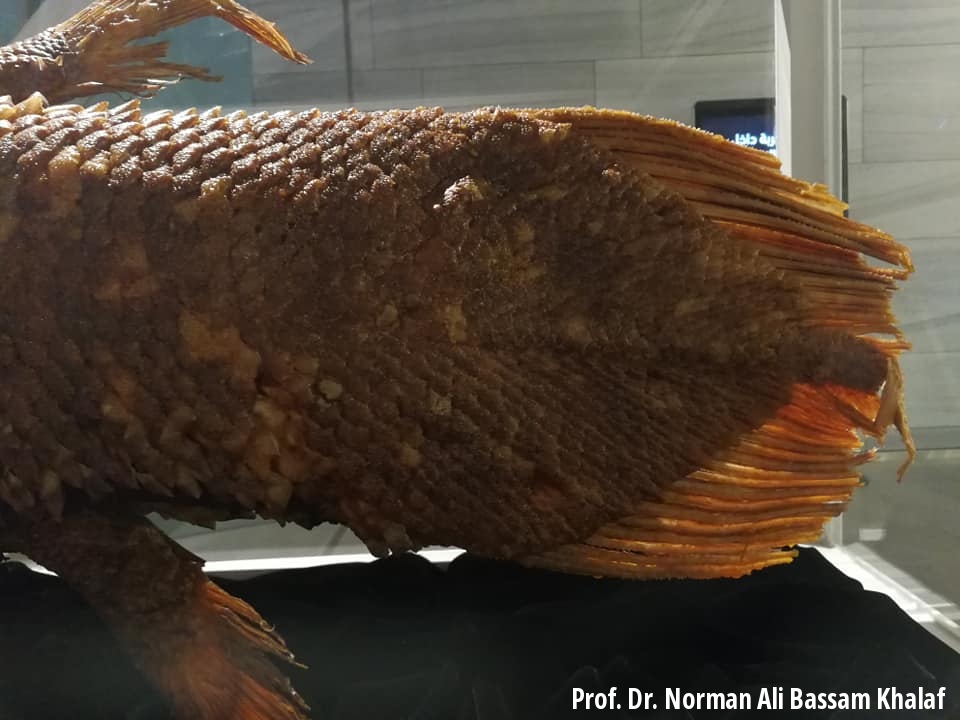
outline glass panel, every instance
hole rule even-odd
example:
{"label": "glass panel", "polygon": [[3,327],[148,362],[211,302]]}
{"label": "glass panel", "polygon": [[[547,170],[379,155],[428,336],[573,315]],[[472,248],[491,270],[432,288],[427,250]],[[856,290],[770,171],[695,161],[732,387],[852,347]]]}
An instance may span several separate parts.
{"label": "glass panel", "polygon": [[372,109],[438,104],[452,110],[495,104],[507,106],[593,105],[635,110],[694,123],[694,103],[704,100],[722,100],[773,96],[773,4],[765,0],[731,0],[724,2],[657,0],[538,1],[500,0],[486,2],[417,0],[306,2],[299,0],[254,0],[249,6],[272,17],[315,62],[308,67],[292,67],[263,48],[253,48],[254,104],[267,106],[304,104]]}
{"label": "glass panel", "polygon": [[[274,22],[315,62],[306,66],[291,65],[219,20],[203,20],[166,34],[174,61],[204,66],[225,78],[221,84],[183,82],[146,104],[148,109],[221,106],[259,110],[355,107],[366,110],[438,105],[454,111],[482,106],[594,106],[631,110],[707,127],[741,143],[776,152],[772,120],[774,89],[774,0],[244,0],[249,7]],[[844,0],[842,65],[846,135],[844,163],[852,218],[886,229],[911,248],[918,271],[896,298],[896,311],[915,348],[904,357],[909,411],[920,453],[904,484],[894,482],[905,451],[895,438],[865,470],[865,488],[858,491],[842,521],[841,547],[823,547],[824,554],[844,570],[863,571],[903,607],[915,607],[914,617],[957,647],[956,621],[960,621],[960,564],[954,554],[960,535],[960,486],[956,481],[960,445],[960,316],[953,306],[960,295],[960,209],[956,200],[960,183],[960,9],[932,0]],[[221,522],[216,532],[156,518],[159,525],[219,571],[307,565],[366,556],[366,549],[348,529],[333,525],[307,530],[256,520]],[[11,0],[0,9],[0,40],[12,38],[38,5],[34,0]],[[793,660],[772,655],[774,666],[793,667]],[[711,683],[719,669],[708,663],[705,676]],[[919,672],[933,675],[910,655]],[[724,642],[737,638],[724,626]],[[433,556],[449,560],[451,550]]]}
{"label": "glass panel", "polygon": [[252,102],[251,49],[252,42],[246,34],[215,18],[202,18],[174,30],[162,33],[158,39],[169,43],[168,55],[176,61],[207,68],[211,74],[222,79],[218,82],[185,81],[170,86],[153,98],[144,102],[145,109],[222,106],[226,108],[247,106]]}
{"label": "glass panel", "polygon": [[847,102],[847,149],[850,216],[888,231],[911,250],[917,270],[894,300],[896,314],[914,349],[903,356],[908,413],[920,454],[903,483],[896,486],[892,474],[902,455],[897,444],[866,468],[868,487],[858,493],[845,517],[844,540],[850,550],[884,561],[911,578],[916,587],[960,603],[960,563],[956,555],[960,509],[960,485],[957,480],[960,439],[960,316],[957,312],[960,283],[960,83],[960,5],[902,0],[844,0],[842,7],[842,83]]}
{"label": "glass panel", "polygon": [[[162,93],[161,105],[175,108],[212,105],[299,108],[303,107],[376,109],[438,104],[455,111],[493,104],[508,106],[566,106],[589,105],[635,110],[694,124],[697,101],[773,98],[773,4],[771,0],[598,0],[588,3],[577,0],[491,0],[486,2],[415,0],[250,0],[244,5],[274,21],[313,62],[305,66],[292,65],[261,45],[251,44],[233,28],[218,20],[201,20],[164,35],[176,61],[205,66],[225,78],[227,88],[189,80]],[[45,25],[65,19],[85,2],[53,3],[48,0],[38,13]],[[0,28],[12,36],[30,11],[0,18]],[[34,0],[18,0],[14,5],[32,8]]]}
{"label": "glass panel", "polygon": [[4,44],[12,41],[20,27],[26,22],[26,8],[24,4],[19,2],[9,2],[0,5],[0,43]]}

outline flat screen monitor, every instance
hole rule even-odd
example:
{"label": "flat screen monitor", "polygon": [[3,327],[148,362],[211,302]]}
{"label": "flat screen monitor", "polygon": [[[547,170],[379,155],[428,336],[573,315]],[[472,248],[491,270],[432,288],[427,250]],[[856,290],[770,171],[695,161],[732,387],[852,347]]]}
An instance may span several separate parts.
{"label": "flat screen monitor", "polygon": [[[695,104],[695,123],[696,127],[718,134],[733,142],[777,155],[777,145],[775,131],[774,98],[733,99],[732,100],[700,101]],[[840,196],[844,202],[848,202],[847,97],[841,96],[841,145],[842,161]]]}
{"label": "flat screen monitor", "polygon": [[777,154],[774,111],[774,100],[770,98],[746,99],[710,101],[700,101],[695,104],[695,121],[696,127],[718,134],[729,140],[738,144]]}

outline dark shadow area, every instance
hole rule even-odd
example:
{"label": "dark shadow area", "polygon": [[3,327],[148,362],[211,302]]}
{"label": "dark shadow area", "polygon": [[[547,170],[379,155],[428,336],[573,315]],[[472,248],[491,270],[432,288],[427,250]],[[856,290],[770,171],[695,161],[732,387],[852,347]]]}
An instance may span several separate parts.
{"label": "dark shadow area", "polygon": [[[678,718],[782,717],[784,711],[663,710],[666,687],[688,692],[749,692],[756,703],[762,688],[783,687],[789,718],[874,717],[875,713],[789,710],[791,687],[808,692],[867,692],[875,702],[878,688],[895,686],[902,692],[946,688],[945,710],[887,710],[875,714],[883,719],[960,717],[960,657],[908,618],[888,597],[865,591],[809,549],[792,565],[768,570],[742,580],[634,582],[564,576],[464,557],[441,569],[416,556],[403,556],[365,565],[331,566],[221,583],[250,602],[279,629],[308,670],[291,670],[291,676],[318,719],[531,720],[571,717]],[[169,711],[141,679],[99,621],[59,581],[10,563],[0,567],[0,716],[1,720],[166,719]],[[601,691],[617,685],[622,710],[572,711],[572,687]],[[658,710],[626,710],[629,687],[653,693]]]}

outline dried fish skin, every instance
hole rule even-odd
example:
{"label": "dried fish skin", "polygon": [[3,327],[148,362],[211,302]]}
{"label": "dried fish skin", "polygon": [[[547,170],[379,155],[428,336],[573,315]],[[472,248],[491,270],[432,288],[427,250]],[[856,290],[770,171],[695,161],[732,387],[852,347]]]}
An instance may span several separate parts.
{"label": "dried fish skin", "polygon": [[[790,405],[795,386],[836,387],[876,396],[894,360],[873,342],[831,322],[833,295],[821,298],[761,251],[765,242],[738,236],[701,217],[683,196],[625,165],[572,124],[501,108],[454,115],[434,109],[380,113],[160,114],[143,119],[134,103],[113,109],[58,107],[18,116],[0,142],[0,165],[11,168],[4,181],[7,268],[48,267],[50,274],[14,273],[0,293],[12,317],[34,317],[26,338],[8,334],[9,343],[41,349],[32,368],[18,356],[11,368],[24,407],[57,407],[25,420],[50,448],[71,437],[66,461],[51,467],[3,458],[30,487],[31,470],[73,479],[94,468],[94,485],[76,484],[95,500],[105,491],[139,503],[170,498],[271,517],[348,523],[378,553],[453,543],[486,555],[522,558],[584,539],[606,523],[629,517],[636,503],[654,501]],[[859,323],[888,321],[888,278],[879,278]],[[48,375],[66,379],[73,403],[50,391]],[[93,409],[86,433],[75,428],[81,408]],[[634,117],[636,132],[659,126]],[[65,342],[74,357],[56,358]]]}

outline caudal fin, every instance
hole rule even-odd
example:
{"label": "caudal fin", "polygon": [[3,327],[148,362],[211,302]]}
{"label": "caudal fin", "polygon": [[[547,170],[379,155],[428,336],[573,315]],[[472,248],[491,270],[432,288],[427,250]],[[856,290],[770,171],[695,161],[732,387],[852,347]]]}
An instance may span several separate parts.
{"label": "caudal fin", "polygon": [[794,544],[816,540],[827,520],[843,511],[860,481],[859,466],[876,453],[863,447],[863,434],[882,440],[886,429],[893,424],[903,437],[909,456],[899,472],[901,476],[916,454],[904,410],[903,380],[897,356],[909,347],[897,325],[889,302],[898,285],[913,269],[907,249],[882,232],[843,217],[844,204],[820,187],[782,175],[774,156],[743,148],[715,136],[669,121],[627,113],[582,108],[528,111],[541,119],[569,124],[575,132],[684,197],[705,218],[724,229],[727,235],[752,246],[802,298],[803,324],[814,331],[844,335],[875,350],[887,363],[886,381],[877,393],[826,379],[816,382],[800,379],[790,387],[789,398],[770,419],[709,457],[700,467],[682,478],[661,478],[659,497],[637,504],[632,513],[601,527],[587,540],[523,559],[529,565],[587,574],[628,577],[729,577],[792,560]]}

